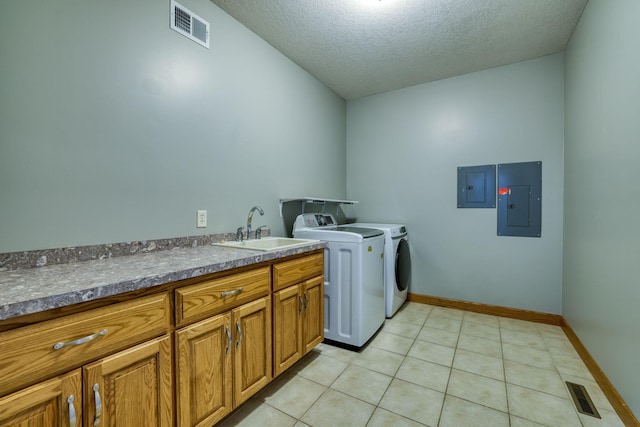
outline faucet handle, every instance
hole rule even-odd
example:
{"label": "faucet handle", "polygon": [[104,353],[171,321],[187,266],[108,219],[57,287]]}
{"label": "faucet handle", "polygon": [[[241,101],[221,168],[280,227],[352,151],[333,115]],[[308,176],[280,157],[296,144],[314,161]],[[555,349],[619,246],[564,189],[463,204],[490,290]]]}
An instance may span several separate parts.
{"label": "faucet handle", "polygon": [[238,227],[236,233],[236,241],[241,242],[242,242],[243,238],[243,231],[244,227],[240,226],[242,227]]}
{"label": "faucet handle", "polygon": [[267,227],[267,225],[262,225],[258,227],[257,227],[255,231],[255,239],[260,239],[261,237],[261,229]]}

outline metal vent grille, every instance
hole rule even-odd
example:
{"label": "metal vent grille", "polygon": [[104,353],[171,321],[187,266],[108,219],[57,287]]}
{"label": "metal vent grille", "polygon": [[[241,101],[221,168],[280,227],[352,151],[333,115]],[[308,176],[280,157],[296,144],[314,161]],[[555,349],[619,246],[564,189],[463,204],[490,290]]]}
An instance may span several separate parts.
{"label": "metal vent grille", "polygon": [[208,48],[209,46],[210,24],[198,16],[194,14],[189,10],[173,0],[171,2],[171,28],[188,38]]}
{"label": "metal vent grille", "polygon": [[208,29],[206,24],[196,19],[193,19],[193,28],[192,35],[198,39],[202,41],[206,41],[208,32]]}
{"label": "metal vent grille", "polygon": [[179,29],[187,33],[191,34],[191,15],[176,5],[174,8],[174,25]]}
{"label": "metal vent grille", "polygon": [[586,389],[583,385],[572,383],[567,381],[566,383],[569,390],[571,396],[578,411],[583,414],[592,416],[597,418],[601,418]]}

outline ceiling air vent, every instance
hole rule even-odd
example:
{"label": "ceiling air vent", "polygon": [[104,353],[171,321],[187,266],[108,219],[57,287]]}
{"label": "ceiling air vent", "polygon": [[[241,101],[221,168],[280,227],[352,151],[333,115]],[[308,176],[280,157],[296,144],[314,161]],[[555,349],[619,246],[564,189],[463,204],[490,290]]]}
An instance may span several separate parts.
{"label": "ceiling air vent", "polygon": [[210,24],[198,16],[194,14],[189,10],[173,0],[171,2],[171,28],[207,48],[209,47]]}

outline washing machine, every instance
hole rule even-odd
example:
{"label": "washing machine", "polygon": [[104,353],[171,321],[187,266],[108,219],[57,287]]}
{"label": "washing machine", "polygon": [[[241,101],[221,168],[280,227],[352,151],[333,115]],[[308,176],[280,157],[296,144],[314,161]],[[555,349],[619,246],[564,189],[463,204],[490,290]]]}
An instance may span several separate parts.
{"label": "washing machine", "polygon": [[324,323],[325,340],[341,344],[346,347],[358,349],[365,345],[384,323],[385,318],[384,277],[384,234],[381,230],[362,227],[340,226],[332,214],[320,213],[300,214],[293,225],[293,237],[323,240],[328,243],[325,250]]}
{"label": "washing machine", "polygon": [[399,224],[355,223],[353,224],[348,224],[352,227],[359,227],[371,229],[377,229],[383,231],[385,237],[384,256],[385,309],[385,314],[387,318],[391,318],[398,310],[407,299],[407,294],[411,279],[411,262],[410,251],[408,242],[409,238],[405,225]]}

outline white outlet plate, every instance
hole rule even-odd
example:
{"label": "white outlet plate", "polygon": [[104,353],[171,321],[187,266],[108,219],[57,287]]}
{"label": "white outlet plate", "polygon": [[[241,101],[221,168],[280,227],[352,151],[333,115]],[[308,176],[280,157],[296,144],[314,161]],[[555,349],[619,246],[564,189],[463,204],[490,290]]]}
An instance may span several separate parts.
{"label": "white outlet plate", "polygon": [[196,223],[197,228],[203,228],[207,227],[207,211],[205,210],[197,210],[197,225]]}

